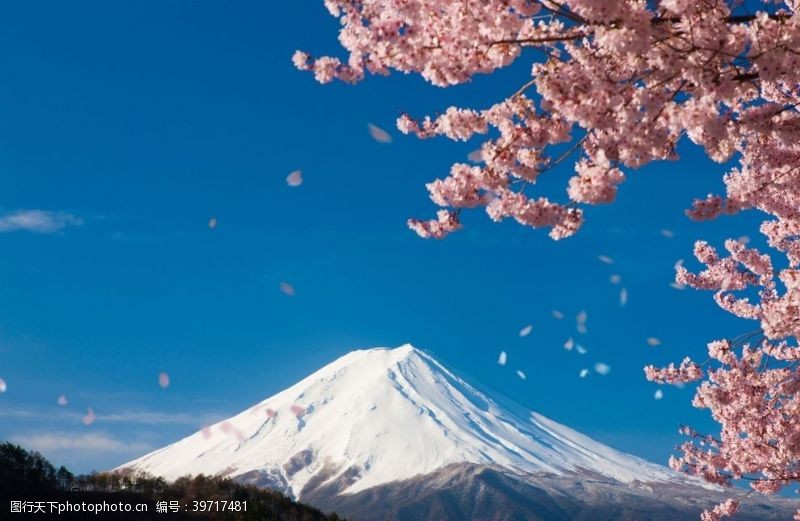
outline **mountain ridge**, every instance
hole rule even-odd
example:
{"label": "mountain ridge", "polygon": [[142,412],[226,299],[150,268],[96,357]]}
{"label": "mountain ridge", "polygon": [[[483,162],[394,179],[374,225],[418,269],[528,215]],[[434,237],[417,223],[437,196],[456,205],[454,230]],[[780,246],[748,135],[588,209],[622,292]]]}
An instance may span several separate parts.
{"label": "mountain ridge", "polygon": [[293,385],[229,419],[124,465],[169,478],[179,475],[200,473],[223,475],[275,488],[299,498],[308,483],[317,486],[333,480],[346,484],[339,493],[356,493],[377,485],[425,475],[452,464],[465,463],[503,467],[513,473],[547,473],[560,476],[570,473],[595,473],[628,484],[654,482],[697,484],[701,482],[609,447],[510,400],[494,398],[476,388],[423,351],[407,343],[397,348],[379,348],[351,351]]}

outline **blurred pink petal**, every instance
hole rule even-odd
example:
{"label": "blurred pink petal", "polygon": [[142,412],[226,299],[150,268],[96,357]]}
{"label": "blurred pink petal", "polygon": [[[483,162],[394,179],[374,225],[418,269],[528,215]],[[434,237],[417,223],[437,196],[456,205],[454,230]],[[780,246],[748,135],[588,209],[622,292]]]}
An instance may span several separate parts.
{"label": "blurred pink petal", "polygon": [[96,418],[95,414],[92,408],[90,407],[89,406],[87,413],[82,419],[83,424],[87,426],[93,424]]}
{"label": "blurred pink petal", "polygon": [[267,408],[265,412],[266,412],[266,415],[270,418],[277,416],[277,411],[271,408]]}
{"label": "blurred pink petal", "polygon": [[621,276],[617,274],[612,274],[609,279],[612,284],[617,284],[621,282]]}
{"label": "blurred pink petal", "polygon": [[678,268],[683,266],[684,260],[685,259],[679,259],[675,262],[674,267],[674,269],[677,270]]}
{"label": "blurred pink petal", "polygon": [[392,139],[391,135],[387,132],[379,127],[369,122],[368,126],[369,132],[373,139],[380,143],[391,143]]}
{"label": "blurred pink petal", "polygon": [[5,393],[7,390],[7,385],[5,381],[1,377],[0,380],[0,393]]}
{"label": "blurred pink petal", "polygon": [[222,431],[236,438],[240,441],[243,441],[245,438],[244,434],[237,428],[234,425],[227,421],[220,423],[220,427]]}
{"label": "blurred pink petal", "polygon": [[738,241],[742,243],[743,244],[748,245],[751,240],[749,236],[742,236],[738,238]]}
{"label": "blurred pink petal", "polygon": [[299,186],[303,183],[302,170],[295,170],[288,175],[286,179],[287,184],[291,187],[295,187]]}
{"label": "blurred pink petal", "polygon": [[624,307],[627,304],[628,300],[628,294],[627,289],[623,287],[620,291],[619,299],[620,301],[620,305]]}
{"label": "blurred pink petal", "polygon": [[469,153],[467,157],[469,161],[477,163],[483,161],[483,153],[481,149],[477,149]]}
{"label": "blurred pink petal", "polygon": [[600,261],[606,264],[613,264],[614,262],[614,260],[608,256],[604,255],[599,255],[598,258]]}
{"label": "blurred pink petal", "polygon": [[516,373],[519,378],[523,380],[526,380],[526,375],[523,371],[519,370],[517,370]]}
{"label": "blurred pink petal", "polygon": [[661,345],[661,341],[659,338],[653,337],[648,337],[646,341],[647,341],[648,345],[653,346],[653,347]]}
{"label": "blurred pink petal", "polygon": [[663,391],[660,389],[659,389],[655,391],[654,395],[654,399],[657,400],[661,400],[663,397]]}
{"label": "blurred pink petal", "polygon": [[587,369],[582,369],[579,374],[580,377],[582,378],[586,378],[588,375],[589,374],[589,370]]}
{"label": "blurred pink petal", "polygon": [[552,311],[552,316],[556,319],[560,320],[564,318],[564,315],[561,311],[555,310]]}
{"label": "blurred pink petal", "polygon": [[507,354],[505,351],[501,351],[499,355],[497,363],[502,366],[506,364],[507,360]]}
{"label": "blurred pink petal", "polygon": [[285,282],[281,282],[280,285],[280,290],[285,294],[289,296],[295,296],[296,292],[295,288],[290,284]]}
{"label": "blurred pink petal", "polygon": [[581,310],[576,317],[576,328],[578,332],[584,334],[587,332],[586,323],[588,316],[587,312],[585,310]]}
{"label": "blurred pink petal", "polygon": [[520,330],[519,335],[521,337],[525,337],[529,335],[531,333],[532,329],[532,325],[528,325],[526,326]]}
{"label": "blurred pink petal", "polygon": [[210,425],[202,425],[201,430],[202,436],[206,439],[210,438],[212,434]]}
{"label": "blurred pink petal", "polygon": [[61,394],[57,399],[57,404],[61,406],[64,406],[68,404],[68,401],[65,395]]}
{"label": "blurred pink petal", "polygon": [[168,374],[164,372],[160,372],[158,376],[158,382],[160,387],[163,388],[167,388],[170,384],[170,378]]}
{"label": "blurred pink petal", "polygon": [[599,362],[595,364],[594,368],[597,373],[602,375],[606,375],[610,372],[611,368],[607,364],[600,362]]}
{"label": "blurred pink petal", "polygon": [[211,217],[208,222],[208,225],[209,229],[215,229],[217,225],[217,220],[215,217]]}
{"label": "blurred pink petal", "polygon": [[588,352],[586,348],[579,344],[576,344],[575,348],[578,353],[581,354],[585,354]]}
{"label": "blurred pink petal", "polygon": [[673,288],[677,290],[683,290],[687,287],[685,285],[675,282],[671,282],[670,285]]}
{"label": "blurred pink petal", "polygon": [[672,238],[676,235],[675,234],[672,230],[666,229],[662,229],[660,232],[663,236],[668,238]]}
{"label": "blurred pink petal", "polygon": [[564,349],[571,351],[574,347],[574,340],[570,337],[565,343],[564,345]]}
{"label": "blurred pink petal", "polygon": [[295,416],[299,418],[300,417],[306,413],[306,409],[303,407],[299,405],[293,404],[290,408],[290,410]]}

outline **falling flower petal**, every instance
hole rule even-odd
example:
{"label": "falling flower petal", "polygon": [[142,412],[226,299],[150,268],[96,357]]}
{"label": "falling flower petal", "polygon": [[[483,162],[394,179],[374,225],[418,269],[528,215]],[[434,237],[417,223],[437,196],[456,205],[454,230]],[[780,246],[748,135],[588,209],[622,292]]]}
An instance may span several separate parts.
{"label": "falling flower petal", "polygon": [[303,182],[302,171],[298,169],[292,172],[288,175],[286,179],[286,183],[291,187],[296,187],[300,186]]}
{"label": "falling flower petal", "polygon": [[82,419],[83,424],[87,426],[91,425],[95,421],[96,417],[94,412],[92,408],[90,407],[89,406],[87,413]]}
{"label": "falling flower petal", "polygon": [[507,354],[505,351],[501,351],[499,355],[497,363],[502,366],[506,364],[507,360]]}
{"label": "falling flower petal", "polygon": [[673,238],[675,235],[675,234],[672,230],[666,229],[662,229],[660,232],[662,236],[669,238]]}
{"label": "falling flower petal", "polygon": [[738,238],[738,241],[742,243],[743,244],[747,245],[751,240],[749,236],[742,236]]}
{"label": "falling flower petal", "polygon": [[646,340],[648,344],[649,345],[654,347],[657,346],[661,345],[661,341],[659,338],[655,337],[648,337]]}
{"label": "falling flower petal", "polygon": [[585,354],[588,352],[586,348],[579,344],[576,344],[576,348],[575,346],[576,351],[580,354]]}
{"label": "falling flower petal", "polygon": [[294,296],[296,293],[295,288],[290,284],[285,282],[281,282],[280,285],[280,290],[285,294],[289,296]]}
{"label": "falling flower petal", "polygon": [[57,399],[57,404],[61,406],[64,406],[68,404],[68,401],[65,395],[61,394]]}
{"label": "falling flower petal", "polygon": [[621,276],[617,274],[612,274],[610,277],[610,282],[613,284],[617,284],[621,282]]}
{"label": "falling flower petal", "polygon": [[160,387],[163,388],[167,388],[170,384],[170,378],[168,374],[164,372],[160,372],[158,376],[158,382]]}
{"label": "falling flower petal", "polygon": [[306,413],[306,409],[303,407],[299,405],[293,404],[290,408],[291,412],[297,417],[299,418],[300,417]]}
{"label": "falling flower petal", "polygon": [[578,332],[583,334],[587,332],[586,323],[588,316],[586,311],[581,310],[576,317],[576,328]]}
{"label": "falling flower petal", "polygon": [[589,370],[587,369],[582,369],[579,374],[581,378],[585,378],[588,376],[589,372]]}
{"label": "falling flower petal", "polygon": [[627,304],[628,300],[628,294],[627,289],[623,287],[620,291],[619,299],[620,301],[620,305],[624,307]]}
{"label": "falling flower petal", "polygon": [[532,329],[532,325],[528,325],[526,326],[520,330],[519,335],[521,337],[525,337],[529,335],[531,333]]}
{"label": "falling flower petal", "polygon": [[277,412],[273,409],[271,408],[267,408],[265,412],[266,412],[266,415],[270,418],[277,416]]}
{"label": "falling flower petal", "polygon": [[610,371],[611,370],[610,366],[604,363],[600,362],[599,362],[594,365],[594,367],[595,371],[599,374],[603,375],[607,375]]}
{"label": "falling flower petal", "polygon": [[483,160],[483,153],[481,149],[477,149],[469,153],[467,157],[469,161],[476,162],[474,163],[482,162]]}
{"label": "falling flower petal", "polygon": [[517,370],[516,373],[519,378],[523,380],[526,380],[526,376],[524,372],[520,370]]}
{"label": "falling flower petal", "polygon": [[608,256],[604,255],[599,255],[598,258],[600,261],[606,264],[613,264],[614,262],[614,260]]}
{"label": "falling flower petal", "polygon": [[571,351],[574,347],[574,341],[571,337],[565,342],[564,347],[565,350]]}
{"label": "falling flower petal", "polygon": [[369,132],[373,139],[380,143],[391,143],[392,139],[391,135],[387,132],[379,127],[369,122],[368,126]]}
{"label": "falling flower petal", "polygon": [[674,267],[675,270],[683,266],[684,260],[685,259],[679,259],[675,262]]}
{"label": "falling flower petal", "polygon": [[677,283],[678,282],[671,282],[670,285],[673,288],[677,290],[683,290],[687,287],[685,285]]}
{"label": "falling flower petal", "polygon": [[564,314],[561,312],[557,310],[553,310],[552,312],[552,316],[556,319],[560,320],[564,318]]}
{"label": "falling flower petal", "polygon": [[5,381],[1,377],[0,380],[0,393],[5,393],[7,390],[7,385]]}
{"label": "falling flower petal", "polygon": [[215,217],[211,217],[208,222],[208,225],[209,229],[215,229],[217,225],[217,220]]}
{"label": "falling flower petal", "polygon": [[245,437],[241,430],[240,430],[228,421],[226,421],[220,424],[220,428],[225,432],[236,438],[240,441],[243,441]]}
{"label": "falling flower petal", "polygon": [[660,389],[659,389],[655,391],[654,395],[654,399],[657,400],[661,400],[663,397],[663,391]]}

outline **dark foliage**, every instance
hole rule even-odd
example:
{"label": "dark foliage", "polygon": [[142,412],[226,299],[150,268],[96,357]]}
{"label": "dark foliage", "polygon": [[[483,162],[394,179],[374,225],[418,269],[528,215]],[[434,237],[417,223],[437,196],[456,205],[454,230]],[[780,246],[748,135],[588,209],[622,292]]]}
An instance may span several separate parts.
{"label": "dark foliage", "polygon": [[[174,520],[192,520],[214,519],[237,521],[345,521],[335,514],[324,514],[320,510],[294,501],[280,493],[234,482],[230,478],[213,477],[201,475],[180,477],[172,483],[145,473],[132,471],[100,472],[76,476],[63,467],[57,469],[40,454],[9,443],[1,443],[0,448],[0,519],[10,512],[10,501],[53,501],[77,503],[123,503],[127,504],[146,503],[148,513],[129,512],[96,514],[92,513],[65,513],[49,516],[61,519],[123,519],[131,521],[149,519]],[[157,502],[177,502],[182,512],[156,513]],[[221,511],[222,501],[246,503],[246,510],[233,511],[229,510]],[[28,519],[31,514],[18,514]]]}

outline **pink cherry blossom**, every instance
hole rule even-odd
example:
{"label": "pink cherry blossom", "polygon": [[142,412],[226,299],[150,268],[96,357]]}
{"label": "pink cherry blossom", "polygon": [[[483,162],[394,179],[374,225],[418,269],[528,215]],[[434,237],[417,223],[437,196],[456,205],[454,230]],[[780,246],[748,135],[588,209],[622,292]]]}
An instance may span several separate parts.
{"label": "pink cherry blossom", "polygon": [[[800,455],[800,351],[800,173],[800,21],[798,2],[785,0],[761,3],[673,0],[568,0],[564,3],[515,0],[325,0],[328,11],[339,20],[343,57],[315,56],[300,50],[291,58],[297,68],[311,72],[318,82],[359,82],[368,75],[417,74],[433,85],[449,88],[524,60],[531,73],[504,98],[491,100],[479,107],[441,107],[437,116],[400,115],[397,129],[424,139],[440,137],[455,141],[473,140],[479,151],[426,185],[437,212],[435,220],[409,219],[408,226],[422,237],[439,239],[462,228],[460,213],[482,208],[493,221],[513,220],[525,226],[548,229],[552,239],[565,239],[581,229],[586,206],[612,203],[627,177],[639,175],[650,162],[678,160],[679,143],[693,144],[726,170],[715,193],[696,192],[685,213],[700,221],[746,212],[760,215],[765,248],[752,248],[744,235],[720,245],[697,241],[694,251],[700,270],[690,270],[679,261],[672,287],[710,291],[721,309],[753,324],[754,332],[708,343],[709,360],[697,363],[687,357],[677,366],[645,367],[646,378],[675,385],[699,381],[693,405],[708,409],[721,429],[716,437],[684,429],[687,439],[671,466],[724,486],[743,476],[760,493],[773,493],[800,480],[796,465]],[[729,500],[702,514],[705,521],[716,521],[737,511],[738,502]],[[546,195],[542,176],[552,176],[562,189]],[[586,315],[576,321],[577,332],[586,333]],[[558,174],[565,171],[572,177],[559,182]],[[645,201],[662,194],[642,194]],[[620,304],[625,305],[627,293],[620,293]]]}
{"label": "pink cherry blossom", "polygon": [[57,404],[61,406],[66,406],[68,403],[67,397],[63,394],[57,397]]}
{"label": "pink cherry blossom", "polygon": [[96,420],[96,416],[94,410],[90,407],[89,407],[86,414],[82,418],[82,422],[85,426],[89,426],[93,424]]}
{"label": "pink cherry blossom", "polygon": [[368,129],[371,136],[376,142],[387,144],[392,142],[392,138],[390,134],[381,128],[371,123],[368,125]]}
{"label": "pink cherry blossom", "polygon": [[160,387],[165,389],[165,388],[169,387],[170,383],[170,378],[168,374],[164,372],[160,372],[158,376],[158,383]]}
{"label": "pink cherry blossom", "polygon": [[279,285],[280,291],[289,296],[295,296],[296,292],[295,287],[290,284],[286,282],[281,282]]}
{"label": "pink cherry blossom", "polygon": [[298,169],[292,172],[287,176],[286,181],[287,185],[291,187],[297,187],[301,185],[303,181],[302,171]]}

